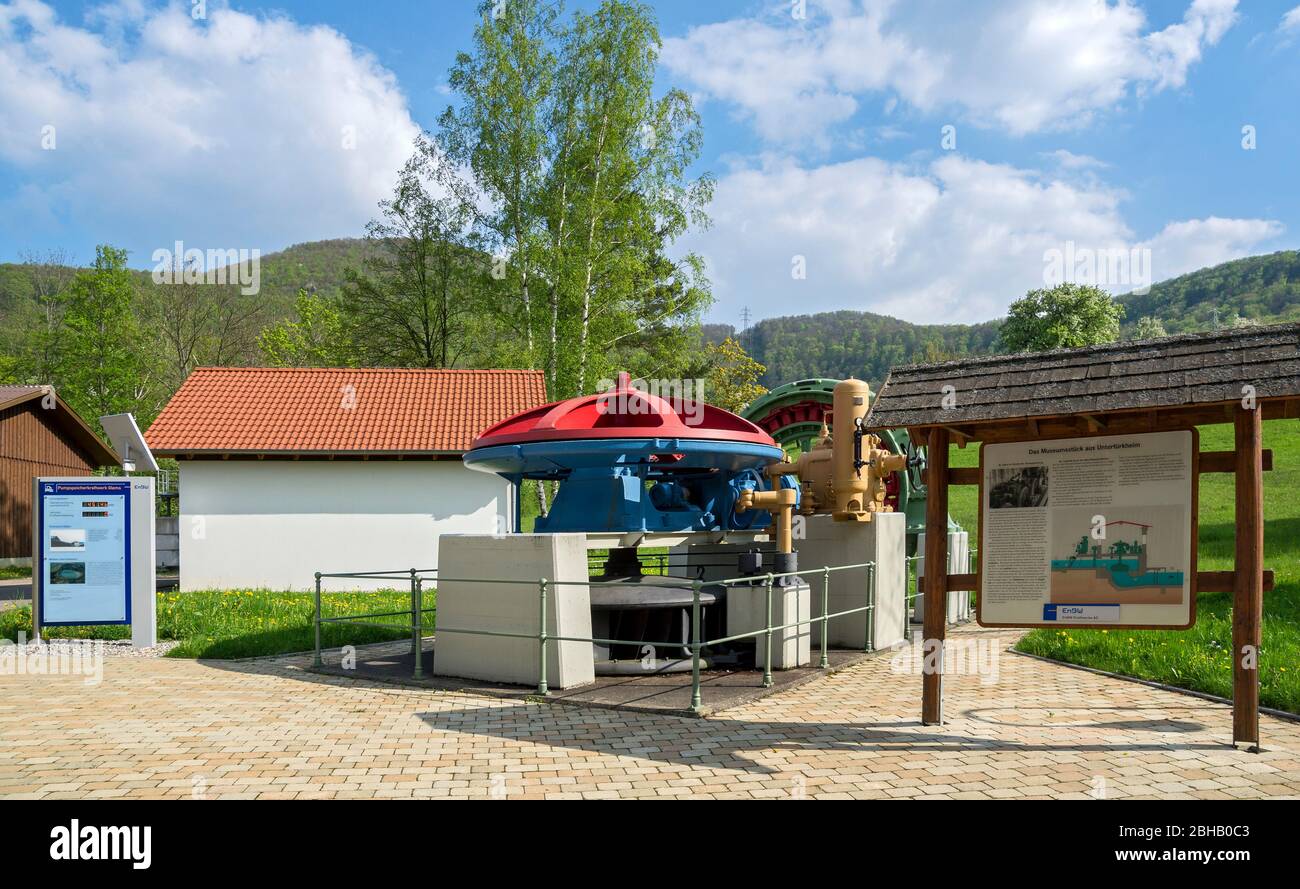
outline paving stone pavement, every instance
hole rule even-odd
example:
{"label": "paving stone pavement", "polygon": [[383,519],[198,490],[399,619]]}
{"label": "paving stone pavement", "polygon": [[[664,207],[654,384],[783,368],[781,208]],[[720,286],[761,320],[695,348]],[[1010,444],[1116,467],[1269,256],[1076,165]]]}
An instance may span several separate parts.
{"label": "paving stone pavement", "polygon": [[[303,656],[250,662],[199,662],[176,659],[107,659],[99,685],[71,676],[0,675],[0,798],[108,797],[456,797],[1031,798],[1300,798],[1300,723],[1263,716],[1264,753],[1232,750],[1230,711],[1223,705],[1002,652],[995,676],[947,676],[943,727],[919,725],[920,675],[896,672],[885,655],[826,678],[704,720],[514,701],[376,684],[306,673]],[[1000,652],[1015,634],[963,629],[951,638],[994,642]]]}

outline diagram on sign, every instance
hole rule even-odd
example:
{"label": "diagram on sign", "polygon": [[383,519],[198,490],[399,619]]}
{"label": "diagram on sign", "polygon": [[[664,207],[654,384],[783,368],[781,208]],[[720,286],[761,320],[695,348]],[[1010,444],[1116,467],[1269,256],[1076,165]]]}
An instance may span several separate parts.
{"label": "diagram on sign", "polygon": [[1050,602],[1060,604],[1126,604],[1177,605],[1182,604],[1186,569],[1180,562],[1180,538],[1185,522],[1180,506],[1128,510],[1112,515],[1096,515],[1086,510],[1063,510],[1054,517],[1053,549],[1050,577]]}

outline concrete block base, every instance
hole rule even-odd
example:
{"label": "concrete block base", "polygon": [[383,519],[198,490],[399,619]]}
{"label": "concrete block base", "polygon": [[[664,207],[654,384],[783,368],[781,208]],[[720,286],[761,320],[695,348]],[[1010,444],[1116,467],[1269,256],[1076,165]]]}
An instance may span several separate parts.
{"label": "concrete block base", "polygon": [[[829,515],[802,517],[803,533],[794,540],[800,575],[811,586],[811,614],[822,616],[824,568],[875,561],[875,608],[871,619],[873,649],[889,648],[906,640],[907,634],[906,592],[906,517],[900,513],[881,513],[873,516],[871,523],[837,522]],[[867,605],[869,577],[866,568],[830,572],[829,579],[828,609],[831,614]],[[860,612],[829,620],[828,646],[838,648],[866,648],[867,614]],[[812,644],[820,645],[820,624],[812,627]]]}
{"label": "concrete block base", "polygon": [[[733,635],[757,631],[767,628],[767,595],[765,583],[754,586],[734,586],[727,589],[727,635]],[[810,665],[812,633],[809,623],[772,632],[772,669],[781,670]],[[771,622],[772,626],[781,626],[811,619],[811,589],[805,583],[782,587],[772,587]],[[767,645],[765,635],[754,637],[756,669],[765,669]]]}
{"label": "concrete block base", "polygon": [[[539,646],[537,640],[447,632],[451,628],[536,634],[540,615],[538,579],[548,579],[546,612],[548,636],[592,637],[586,534],[569,534],[521,534],[499,535],[444,534],[439,537],[438,576],[449,579],[437,582],[437,619],[433,674],[536,686],[539,680]],[[564,689],[594,682],[593,647],[589,642],[554,641],[547,644],[546,676],[549,687]],[[482,582],[468,582],[475,578],[491,578]]]}

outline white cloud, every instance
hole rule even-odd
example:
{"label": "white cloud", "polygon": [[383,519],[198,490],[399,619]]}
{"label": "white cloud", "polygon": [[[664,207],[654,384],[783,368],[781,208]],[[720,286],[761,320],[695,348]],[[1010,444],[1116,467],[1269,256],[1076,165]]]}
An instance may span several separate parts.
{"label": "white cloud", "polygon": [[1291,34],[1300,33],[1300,5],[1285,13],[1279,26],[1279,30],[1287,34]]}
{"label": "white cloud", "polygon": [[1057,166],[1064,170],[1083,170],[1107,168],[1109,164],[1089,155],[1075,153],[1065,149],[1059,149],[1045,153],[1045,156],[1051,158]]}
{"label": "white cloud", "polygon": [[1162,280],[1259,252],[1260,245],[1282,235],[1285,228],[1277,221],[1261,219],[1232,219],[1211,216],[1207,218],[1168,223],[1160,233],[1138,246],[1152,249],[1155,280]]}
{"label": "white cloud", "polygon": [[[391,185],[418,132],[394,77],[371,56],[328,27],[304,27],[287,18],[254,16],[209,4],[206,21],[192,20],[186,3],[156,9],[133,0],[96,7],[83,27],[62,22],[48,5],[32,0],[0,4],[0,162],[18,169],[27,184],[0,206],[0,216],[40,202],[60,219],[70,219],[99,238],[145,250],[181,239],[194,246],[276,248],[299,240],[359,232]],[[56,150],[42,150],[42,127],[54,126]],[[347,133],[355,134],[355,149],[345,148]]]}
{"label": "white cloud", "polygon": [[978,126],[1003,127],[1015,134],[1085,126],[1097,113],[1112,109],[1130,97],[1183,87],[1190,69],[1236,20],[1236,0],[1193,0],[1180,22],[1150,31],[1144,12],[1130,0],[991,0],[959,6],[934,0],[896,4],[887,0],[836,0],[817,20],[793,21],[787,11],[695,27],[683,37],[666,40],[663,60],[674,73],[690,80],[703,95],[731,103],[772,143],[824,142],[829,128],[854,116],[863,97],[877,95],[887,103],[898,97],[928,114],[951,109]]}
{"label": "white cloud", "polygon": [[[1081,183],[1038,171],[988,163],[950,154],[918,167],[868,157],[810,168],[788,157],[770,155],[720,177],[712,210],[713,228],[693,236],[689,246],[706,257],[719,301],[714,316],[733,318],[743,303],[759,317],[848,309],[872,311],[920,323],[977,322],[1001,316],[1011,301],[1044,284],[1045,254],[1071,243],[1090,250],[1149,248],[1155,281],[1250,253],[1283,230],[1277,222],[1258,219],[1204,219],[1172,223],[1151,240],[1139,241],[1120,213],[1128,195],[1093,178]],[[805,256],[807,277],[796,281],[790,272],[793,256]]]}
{"label": "white cloud", "polygon": [[793,22],[788,12],[752,19],[739,19],[692,28],[686,37],[665,40],[662,59],[669,69],[691,79],[700,93],[736,104],[764,137],[773,141],[801,141],[804,137],[819,138],[829,126],[851,117],[859,107],[855,94],[883,90],[899,80],[917,84],[920,89],[927,88],[934,73],[923,54],[909,47],[903,38],[886,36],[882,30],[889,5],[871,2],[859,10],[849,10],[841,4],[830,4],[831,22]]}

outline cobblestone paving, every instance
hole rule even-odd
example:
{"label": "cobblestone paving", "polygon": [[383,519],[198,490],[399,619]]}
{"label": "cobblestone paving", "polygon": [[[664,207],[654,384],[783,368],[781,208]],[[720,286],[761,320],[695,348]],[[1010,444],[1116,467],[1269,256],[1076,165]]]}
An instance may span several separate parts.
{"label": "cobblestone paving", "polygon": [[[1004,653],[996,675],[947,677],[944,727],[919,725],[920,676],[893,671],[888,655],[703,721],[534,703],[380,685],[303,673],[303,658],[233,663],[109,658],[97,686],[71,676],[0,675],[0,796],[12,798],[101,797],[821,797],[894,798],[1105,797],[1300,798],[1300,724],[1263,716],[1264,753],[1232,750],[1229,709],[1219,704]],[[962,630],[953,638],[997,641],[999,651],[1015,637],[1002,632]]]}

